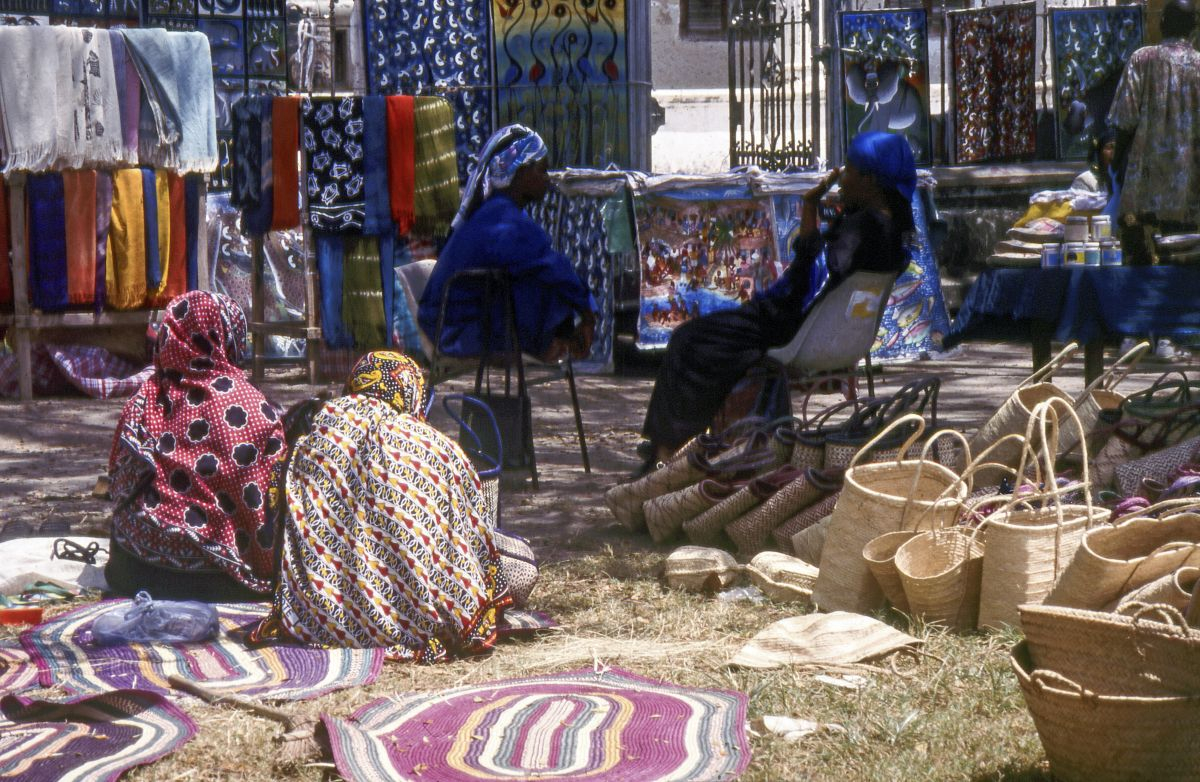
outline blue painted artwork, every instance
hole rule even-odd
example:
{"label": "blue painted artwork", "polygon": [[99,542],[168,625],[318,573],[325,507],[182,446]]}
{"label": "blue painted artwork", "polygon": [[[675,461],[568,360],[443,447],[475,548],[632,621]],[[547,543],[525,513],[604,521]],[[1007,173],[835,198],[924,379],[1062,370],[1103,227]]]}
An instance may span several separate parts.
{"label": "blue painted artwork", "polygon": [[895,11],[845,12],[840,14],[840,43],[843,87],[843,118],[846,143],[858,133],[868,131],[886,131],[903,135],[909,142],[917,165],[928,165],[932,158],[930,123],[926,14],[923,10],[899,10]]}
{"label": "blue painted artwork", "polygon": [[1051,28],[1053,32],[1053,66],[1057,144],[1059,159],[1084,159],[1089,154],[1091,136],[1098,135],[1103,128],[1126,62],[1143,43],[1145,29],[1140,5],[1102,8],[1051,9]]}

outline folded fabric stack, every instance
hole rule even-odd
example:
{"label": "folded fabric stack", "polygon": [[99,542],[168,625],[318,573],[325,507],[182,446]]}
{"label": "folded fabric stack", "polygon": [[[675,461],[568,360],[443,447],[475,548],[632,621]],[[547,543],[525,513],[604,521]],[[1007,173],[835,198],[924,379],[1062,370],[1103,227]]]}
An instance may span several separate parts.
{"label": "folded fabric stack", "polygon": [[203,34],[150,29],[109,30],[60,26],[15,26],[0,29],[0,111],[0,173],[146,165],[183,173],[212,171],[217,165],[216,122],[209,42]]}
{"label": "folded fabric stack", "polygon": [[1007,238],[996,243],[991,255],[986,259],[986,263],[990,266],[1015,268],[1036,267],[1041,264],[1041,249],[1043,243],[1026,241],[1019,239]]}

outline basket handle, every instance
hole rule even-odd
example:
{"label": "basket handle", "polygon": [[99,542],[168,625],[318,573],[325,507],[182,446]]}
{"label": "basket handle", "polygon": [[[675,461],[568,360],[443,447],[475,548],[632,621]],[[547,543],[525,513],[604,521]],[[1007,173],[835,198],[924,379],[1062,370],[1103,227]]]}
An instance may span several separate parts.
{"label": "basket handle", "polygon": [[1094,699],[1096,694],[1055,671],[1047,669],[1036,669],[1029,674],[1031,681],[1043,692],[1048,690],[1076,695],[1084,699]]}
{"label": "basket handle", "polygon": [[1151,346],[1148,341],[1142,341],[1136,345],[1119,358],[1104,372],[1085,387],[1081,393],[1074,401],[1076,407],[1086,400],[1093,390],[1114,390],[1119,384],[1123,382],[1149,350]]}
{"label": "basket handle", "polygon": [[965,436],[959,430],[947,428],[935,431],[926,441],[921,451],[920,456],[921,460],[925,460],[928,456],[929,451],[935,441],[943,437],[955,437],[963,447],[964,458],[966,463],[971,463],[970,447],[969,442]]}
{"label": "basket handle", "polygon": [[1130,584],[1141,567],[1157,555],[1190,549],[1195,550],[1200,550],[1200,543],[1194,543],[1183,541],[1172,541],[1159,546],[1144,556],[1131,570],[1119,589],[1119,594],[1124,596],[1129,590]]}
{"label": "basket handle", "polygon": [[[1049,487],[1043,491],[1043,508],[1048,498],[1054,498],[1058,519],[1056,538],[1056,552],[1060,542],[1061,527],[1064,522],[1062,510],[1062,496],[1082,488],[1088,512],[1089,526],[1094,515],[1094,504],[1092,496],[1088,457],[1083,453],[1081,464],[1082,480],[1064,487],[1058,487],[1055,460],[1060,428],[1060,411],[1074,424],[1081,438],[1085,436],[1082,424],[1073,406],[1063,399],[1051,398],[1035,406],[1026,429],[1026,439],[1031,442],[1035,424],[1039,428],[1041,437],[1040,445],[1042,465],[1046,471],[1041,480]],[[1023,450],[1017,475],[1023,475],[1030,448]],[[1058,566],[1056,553],[1056,574]]]}
{"label": "basket handle", "polygon": [[1063,366],[1079,350],[1079,343],[1072,341],[1064,346],[1064,348],[1044,365],[1018,384],[1018,389],[1038,382],[1050,375]]}
{"label": "basket handle", "polygon": [[925,429],[925,421],[921,415],[914,413],[908,413],[901,416],[883,429],[859,449],[852,458],[847,470],[854,468],[858,465],[858,461],[863,454],[871,451],[873,447],[893,431],[901,426],[913,423],[917,424],[916,431],[900,446],[897,462],[902,461],[904,456],[914,444],[918,442]]}
{"label": "basket handle", "polygon": [[1191,497],[1162,500],[1146,507],[1133,510],[1116,519],[1110,521],[1110,526],[1118,526],[1139,518],[1150,517],[1155,513],[1166,510],[1176,511],[1172,515],[1187,512],[1191,509],[1200,509],[1200,497]]}
{"label": "basket handle", "polygon": [[1193,588],[1192,596],[1185,616],[1186,623],[1190,626],[1195,626],[1200,625],[1200,580],[1199,578]]}
{"label": "basket handle", "polygon": [[1149,604],[1138,602],[1131,602],[1119,608],[1118,614],[1130,616],[1135,630],[1139,635],[1148,631],[1143,625],[1149,616],[1156,615],[1161,618],[1163,624],[1169,626],[1174,634],[1186,637],[1188,633],[1188,624],[1183,614],[1173,606],[1159,603]]}
{"label": "basket handle", "polygon": [[[994,450],[1012,440],[1023,443],[1024,439],[1020,434],[1010,433],[1000,438],[975,456],[956,479],[942,491],[939,495],[918,517],[912,528],[917,531],[925,519],[934,509],[944,506],[943,500],[947,500],[951,503],[957,503],[952,494],[965,482],[969,493],[973,488],[973,477],[975,472],[984,468],[996,468],[1009,471],[1013,469],[1001,464],[987,462],[983,460]],[[902,522],[905,517],[915,492],[916,481],[919,477],[919,471],[910,490],[908,502],[906,504]]]}
{"label": "basket handle", "polygon": [[[458,393],[445,394],[442,399],[443,407],[447,414],[459,424],[463,431],[467,432],[474,441],[476,454],[485,459],[492,465],[492,469],[498,469],[503,461],[503,445],[497,421],[491,408],[483,401],[470,395]],[[456,414],[450,405],[450,401],[459,401],[463,407],[469,402],[483,411],[491,425],[499,453],[494,456],[485,452],[480,437],[465,421],[465,412],[461,415]]]}

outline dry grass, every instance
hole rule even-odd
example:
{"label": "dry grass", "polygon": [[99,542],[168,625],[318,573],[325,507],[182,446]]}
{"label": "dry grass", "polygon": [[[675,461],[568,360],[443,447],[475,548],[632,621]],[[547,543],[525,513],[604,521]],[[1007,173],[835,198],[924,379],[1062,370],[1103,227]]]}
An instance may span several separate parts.
{"label": "dry grass", "polygon": [[[926,655],[896,661],[900,676],[876,665],[860,669],[869,683],[853,692],[816,681],[817,670],[733,671],[723,665],[739,645],[768,623],[797,613],[795,606],[730,603],[664,589],[656,578],[662,554],[643,550],[633,541],[546,566],[533,602],[562,622],[562,628],[531,641],[505,643],[489,657],[430,667],[389,664],[373,686],[331,694],[309,702],[283,704],[281,708],[303,719],[323,712],[343,717],[372,700],[401,692],[438,689],[502,678],[604,665],[617,666],[682,685],[733,689],[748,693],[750,716],[788,715],[845,726],[845,733],[816,734],[794,744],[769,735],[752,738],[753,760],[745,780],[974,780],[1045,779],[1041,749],[1006,659],[1015,635],[950,635],[936,628],[911,628],[926,641]],[[264,718],[187,699],[184,706],[202,728],[194,740],[172,756],[127,775],[128,780],[318,780],[338,778],[325,758],[289,765],[279,762],[273,738],[283,729]],[[903,616],[888,619],[909,630]]]}

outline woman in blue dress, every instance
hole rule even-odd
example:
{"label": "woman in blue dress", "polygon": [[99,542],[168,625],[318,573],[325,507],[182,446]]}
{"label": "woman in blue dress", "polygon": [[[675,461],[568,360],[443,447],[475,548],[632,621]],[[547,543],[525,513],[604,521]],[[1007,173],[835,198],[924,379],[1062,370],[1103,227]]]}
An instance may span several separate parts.
{"label": "woman in blue dress", "polygon": [[[535,131],[520,125],[510,125],[496,132],[488,141],[471,175],[447,244],[443,248],[420,301],[419,323],[431,340],[435,339],[444,290],[455,273],[475,269],[502,269],[509,273],[515,305],[516,330],[521,351],[547,361],[558,361],[570,352],[576,359],[588,356],[595,329],[595,302],[568,258],[553,249],[549,235],[524,209],[542,199],[550,188],[546,144]],[[447,305],[439,350],[450,356],[476,356],[484,352],[484,300],[479,286],[454,285]],[[503,302],[496,300],[489,315],[492,335],[504,335]]]}

